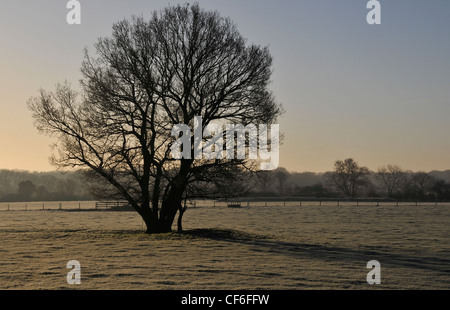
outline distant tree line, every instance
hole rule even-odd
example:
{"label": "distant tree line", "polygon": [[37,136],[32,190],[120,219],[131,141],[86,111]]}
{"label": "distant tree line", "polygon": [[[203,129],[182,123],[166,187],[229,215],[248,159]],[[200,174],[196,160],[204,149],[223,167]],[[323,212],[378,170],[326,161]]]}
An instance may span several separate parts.
{"label": "distant tree line", "polygon": [[34,172],[15,170],[0,170],[0,201],[6,202],[29,201],[63,201],[86,200],[92,200],[93,196],[88,188],[86,187],[84,182],[77,173],[47,172]]}
{"label": "distant tree line", "polygon": [[[190,197],[205,198],[230,198],[242,195],[249,197],[292,197],[315,198],[387,198],[400,201],[450,201],[450,170],[425,172],[421,171],[416,172],[404,170],[398,165],[389,164],[372,171],[350,158],[343,160],[336,160],[333,171],[323,173],[303,172],[290,172],[282,167],[272,171],[262,171],[243,177],[241,182],[221,174],[221,191],[208,189],[212,186],[209,181],[197,187],[190,188]],[[0,201],[6,202],[23,201],[72,201],[102,199],[117,199],[113,190],[97,182],[91,182],[81,175],[75,172],[34,172],[14,170],[0,170]]]}
{"label": "distant tree line", "polygon": [[436,171],[428,172],[420,171],[416,172],[404,170],[398,165],[389,164],[381,167],[376,171],[371,171],[366,167],[359,165],[352,157],[344,160],[336,160],[334,170],[325,173],[297,172],[290,172],[281,167],[273,171],[260,171],[253,179],[254,185],[253,190],[249,192],[247,196],[289,197],[324,198],[387,198],[400,201],[450,201],[450,171]]}

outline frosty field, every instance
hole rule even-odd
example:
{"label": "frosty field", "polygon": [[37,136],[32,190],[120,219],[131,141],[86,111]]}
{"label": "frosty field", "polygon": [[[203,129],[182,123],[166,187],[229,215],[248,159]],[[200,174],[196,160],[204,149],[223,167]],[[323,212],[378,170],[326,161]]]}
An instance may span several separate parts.
{"label": "frosty field", "polygon": [[[100,289],[113,290],[144,289],[159,290],[182,289],[210,290],[215,289],[235,290],[282,289],[290,290],[309,289],[450,289],[450,206],[349,206],[287,205],[253,206],[236,209],[205,204],[187,210],[184,217],[184,234],[147,235],[143,233],[142,221],[136,212],[32,210],[0,210],[0,289]],[[378,260],[381,265],[381,285],[371,286],[366,281],[366,263],[371,260]],[[69,285],[66,280],[67,272],[66,263],[71,260],[78,260],[81,265],[81,285]]]}

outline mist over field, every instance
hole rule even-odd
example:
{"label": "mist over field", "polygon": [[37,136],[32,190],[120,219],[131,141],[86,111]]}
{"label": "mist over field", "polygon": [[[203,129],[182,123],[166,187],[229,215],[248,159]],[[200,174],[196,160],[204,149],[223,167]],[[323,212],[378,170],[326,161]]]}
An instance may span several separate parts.
{"label": "mist over field", "polygon": [[[21,170],[13,170],[1,169],[0,174],[0,202],[55,201],[91,201],[98,198],[83,177],[78,172],[64,172],[58,171],[40,172]],[[262,180],[254,175],[251,180],[252,185],[244,197],[262,197],[285,198],[290,197],[342,198],[341,194],[333,190],[327,182],[326,173],[288,171],[287,169],[280,167],[274,171],[266,173],[266,179]],[[435,184],[430,184],[428,191],[441,191],[430,197],[425,197],[422,193],[418,193],[417,197],[409,197],[409,200],[429,200],[446,201],[450,200],[448,193],[450,189],[450,170],[440,171],[435,170],[427,173]],[[369,171],[370,191],[363,192],[357,197],[387,198],[383,183],[377,177],[377,171]],[[417,172],[404,170],[404,178],[412,178]],[[400,195],[396,199],[403,200],[408,198]]]}

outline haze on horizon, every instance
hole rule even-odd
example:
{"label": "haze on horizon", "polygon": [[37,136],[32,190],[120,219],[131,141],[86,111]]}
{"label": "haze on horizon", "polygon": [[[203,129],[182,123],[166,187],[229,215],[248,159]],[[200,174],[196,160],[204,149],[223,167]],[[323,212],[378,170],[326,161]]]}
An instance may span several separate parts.
{"label": "haze on horizon", "polygon": [[[450,2],[438,0],[431,2],[413,0],[381,1],[382,25],[368,25],[366,21],[366,1],[357,0],[339,1],[327,0],[285,1],[253,0],[198,0],[201,7],[218,10],[223,16],[229,16],[238,25],[238,29],[249,41],[269,47],[274,60],[273,90],[277,100],[283,104],[286,113],[279,121],[285,139],[280,151],[280,165],[291,171],[323,172],[332,169],[335,160],[352,157],[362,165],[374,170],[383,165],[396,164],[407,170],[450,170],[450,86],[450,41],[448,35],[450,28]],[[136,15],[148,16],[151,12],[167,6],[169,1],[156,0],[151,2],[142,0],[125,1],[113,0],[80,1],[82,13],[81,25],[67,25],[66,20],[66,1],[2,1],[0,16],[0,109],[0,139],[2,146],[0,154],[0,169],[20,169],[34,171],[55,170],[49,163],[51,139],[38,134],[26,105],[27,98],[37,95],[39,88],[53,90],[56,83],[67,80],[76,86],[81,76],[79,71],[85,46],[91,49],[98,37],[110,35],[113,22]],[[171,5],[187,1],[170,1]]]}

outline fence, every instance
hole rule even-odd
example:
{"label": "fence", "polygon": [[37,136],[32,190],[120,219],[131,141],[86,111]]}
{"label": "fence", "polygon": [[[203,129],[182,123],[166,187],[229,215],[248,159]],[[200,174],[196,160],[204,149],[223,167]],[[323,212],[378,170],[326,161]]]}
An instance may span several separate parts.
{"label": "fence", "polygon": [[[189,208],[216,207],[226,207],[230,206],[237,207],[266,207],[275,206],[298,207],[356,207],[371,206],[376,207],[389,206],[393,207],[404,206],[450,206],[450,202],[439,201],[431,202],[421,202],[419,201],[407,202],[387,200],[347,199],[311,199],[289,198],[283,199],[247,198],[226,200],[225,199],[217,200],[193,200],[188,203]],[[0,203],[0,211],[33,211],[42,210],[53,211],[57,210],[62,211],[107,211],[132,210],[125,201],[84,201],[80,202],[64,201],[62,202],[9,202]]]}
{"label": "fence", "polygon": [[242,207],[258,207],[265,206],[263,207],[278,206],[295,206],[300,207],[304,206],[313,207],[347,207],[352,206],[356,207],[371,206],[375,207],[388,206],[398,207],[401,206],[450,206],[450,202],[440,201],[429,202],[411,201],[400,201],[384,199],[332,199],[302,198],[296,197],[278,198],[266,198],[263,197],[259,198],[246,198],[227,200],[218,200],[210,202],[206,202],[198,201],[197,206],[203,206],[210,205],[214,207],[231,206],[239,205]]}
{"label": "fence", "polygon": [[247,199],[242,199],[238,200],[242,206],[252,207],[263,206],[267,207],[268,206],[279,205],[288,206],[316,206],[320,207],[324,206],[334,206],[338,207],[343,206],[353,206],[357,207],[362,206],[375,206],[373,207],[389,206],[450,206],[450,202],[440,201],[436,201],[432,202],[428,201],[401,201],[382,199],[316,199],[312,198],[308,199],[302,198],[271,199],[257,198],[255,199],[249,198]]}
{"label": "fence", "polygon": [[125,201],[99,201],[95,203],[95,209],[99,210],[102,209],[114,209],[127,208],[129,205],[129,203]]}
{"label": "fence", "polygon": [[65,211],[78,211],[95,210],[95,201],[82,201],[78,202],[68,201],[62,201],[60,202],[6,202],[0,203],[0,211],[32,211],[41,210],[52,211],[56,210]]}

